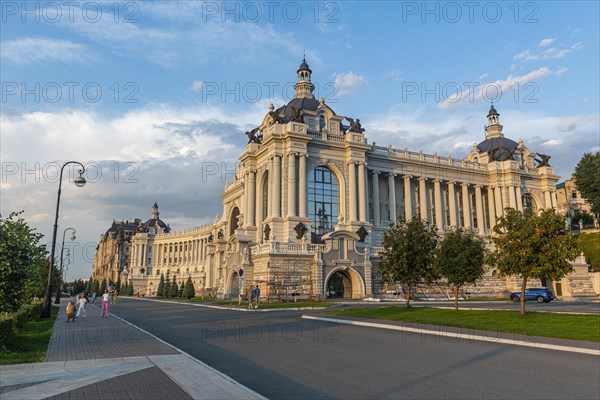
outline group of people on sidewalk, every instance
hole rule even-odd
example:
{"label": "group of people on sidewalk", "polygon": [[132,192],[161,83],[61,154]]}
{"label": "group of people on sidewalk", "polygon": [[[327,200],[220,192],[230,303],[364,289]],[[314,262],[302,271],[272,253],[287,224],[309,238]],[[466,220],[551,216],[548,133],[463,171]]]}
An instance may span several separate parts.
{"label": "group of people on sidewalk", "polygon": [[[113,295],[106,289],[102,295],[102,299],[101,318],[109,317],[109,303],[116,303],[117,296],[117,292],[114,291]],[[85,308],[88,302],[87,297],[85,293],[80,293],[77,300],[76,304],[77,308],[77,312],[74,318],[86,318],[86,312]],[[96,297],[95,291],[92,295],[92,303],[95,303]]]}
{"label": "group of people on sidewalk", "polygon": [[258,308],[259,304],[260,294],[260,289],[258,285],[257,286],[253,288],[251,286],[248,290],[248,299],[249,301],[248,308]]}

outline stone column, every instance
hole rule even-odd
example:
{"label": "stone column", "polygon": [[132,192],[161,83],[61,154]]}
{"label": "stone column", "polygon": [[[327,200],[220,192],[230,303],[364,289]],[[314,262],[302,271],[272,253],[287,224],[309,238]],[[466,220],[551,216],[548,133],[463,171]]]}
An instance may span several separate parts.
{"label": "stone column", "polygon": [[380,201],[379,184],[378,177],[379,171],[372,171],[372,175],[373,201],[373,213],[374,225],[377,227],[381,225],[380,204],[379,206]]}
{"label": "stone column", "polygon": [[246,206],[247,212],[245,216],[245,222],[246,226],[255,226],[255,214],[256,206],[255,202],[256,198],[256,171],[250,171],[248,177],[248,185],[246,188],[247,194],[246,198],[247,202]]}
{"label": "stone column", "polygon": [[544,191],[545,201],[545,207],[543,208],[552,208],[551,194],[550,190],[546,190]]}
{"label": "stone column", "polygon": [[551,193],[551,195],[552,207],[555,208],[557,207],[557,194],[556,190],[552,190]]}
{"label": "stone column", "polygon": [[492,186],[488,186],[487,191],[488,202],[489,224],[489,229],[493,229],[493,228],[496,224],[495,208],[494,197],[494,189]]}
{"label": "stone column", "polygon": [[434,182],[435,209],[435,219],[437,228],[442,232],[444,228],[443,217],[442,196],[441,183],[439,179],[435,179]]}
{"label": "stone column", "polygon": [[457,221],[458,219],[456,201],[455,182],[449,180],[448,185],[449,203],[450,225],[453,227],[457,227]]}
{"label": "stone column", "polygon": [[302,154],[299,158],[299,215],[304,218],[307,217],[307,194],[306,196],[307,185],[306,155]]}
{"label": "stone column", "polygon": [[273,217],[281,217],[281,155],[275,155],[274,160],[274,167],[273,182],[274,186],[273,195]]}
{"label": "stone column", "polygon": [[356,167],[354,162],[348,162],[349,174],[349,188],[348,192],[349,208],[349,214],[350,223],[357,222],[357,211],[356,204],[357,206],[356,198],[357,194],[356,187]]}
{"label": "stone column", "polygon": [[292,217],[296,216],[296,190],[295,183],[296,185],[295,164],[295,159],[296,155],[293,153],[288,153],[288,177],[287,182],[288,204],[287,206],[288,210],[287,217]]}
{"label": "stone column", "polygon": [[411,184],[410,179],[411,181],[412,176],[404,176],[404,185],[405,207],[405,217],[406,221],[412,219],[412,201]]}
{"label": "stone column", "polygon": [[523,211],[523,205],[521,188],[520,184],[515,186],[516,193],[516,197],[517,207],[519,211]]}
{"label": "stone column", "polygon": [[475,185],[475,195],[476,205],[475,203],[478,226],[479,234],[484,235],[485,233],[485,225],[483,209],[483,205],[482,194],[480,185]]}
{"label": "stone column", "polygon": [[367,220],[366,213],[366,200],[365,196],[366,194],[365,175],[365,163],[361,162],[358,165],[358,177],[359,211],[359,218],[360,222],[364,222]]}
{"label": "stone column", "polygon": [[390,221],[396,223],[397,221],[396,209],[395,186],[395,180],[394,173],[392,172],[388,174],[388,190],[389,206],[388,204],[390,215]]}
{"label": "stone column", "polygon": [[495,189],[496,212],[497,217],[502,217],[504,214],[503,210],[503,206],[502,191],[500,186],[496,186]]}
{"label": "stone column", "polygon": [[517,209],[514,186],[510,185],[509,184],[506,188],[508,191],[510,208]]}
{"label": "stone column", "polygon": [[464,227],[465,229],[469,229],[472,227],[471,222],[471,209],[469,199],[468,183],[462,183],[463,213],[463,219]]}
{"label": "stone column", "polygon": [[426,178],[422,177],[421,177],[417,180],[419,180],[419,189],[420,211],[420,218],[426,221],[427,223],[430,222],[428,216],[427,207]]}

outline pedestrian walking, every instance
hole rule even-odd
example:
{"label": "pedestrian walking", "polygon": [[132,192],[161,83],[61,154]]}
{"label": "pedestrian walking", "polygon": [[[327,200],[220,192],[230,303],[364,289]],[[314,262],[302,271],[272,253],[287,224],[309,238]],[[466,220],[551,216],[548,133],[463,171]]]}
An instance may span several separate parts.
{"label": "pedestrian walking", "polygon": [[254,291],[252,287],[249,287],[247,291],[248,307],[249,309],[253,308],[253,306],[254,294],[253,296]]}
{"label": "pedestrian walking", "polygon": [[95,303],[96,297],[97,296],[95,291],[94,293],[93,291],[92,296],[92,301],[91,301],[93,305]]}
{"label": "pedestrian walking", "polygon": [[255,309],[258,308],[259,305],[260,289],[258,285],[254,288],[253,293],[253,297],[255,301],[255,305],[254,307]]}
{"label": "pedestrian walking", "polygon": [[113,290],[111,290],[110,293],[110,302],[113,303],[114,303],[114,295],[115,291]]}
{"label": "pedestrian walking", "polygon": [[110,295],[108,289],[105,289],[105,290],[102,296],[102,310],[101,317],[109,317],[109,309]]}
{"label": "pedestrian walking", "polygon": [[118,291],[116,290],[115,289],[114,294],[113,302],[115,305],[118,297]]}
{"label": "pedestrian walking", "polygon": [[88,301],[87,300],[85,297],[86,296],[82,293],[79,298],[78,303],[78,309],[77,313],[75,317],[78,318],[81,316],[84,318],[86,318],[86,314],[85,307]]}

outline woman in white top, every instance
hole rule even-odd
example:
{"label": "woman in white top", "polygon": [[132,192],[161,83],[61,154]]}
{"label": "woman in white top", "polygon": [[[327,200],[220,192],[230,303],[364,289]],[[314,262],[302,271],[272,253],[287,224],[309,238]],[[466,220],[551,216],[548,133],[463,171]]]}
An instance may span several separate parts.
{"label": "woman in white top", "polygon": [[102,296],[102,310],[101,317],[109,317],[109,309],[110,295],[107,289],[106,288]]}
{"label": "woman in white top", "polygon": [[87,303],[87,301],[83,293],[81,293],[78,302],[78,310],[76,315],[76,319],[77,318],[81,317],[79,316],[82,315],[84,319],[86,316],[85,306]]}

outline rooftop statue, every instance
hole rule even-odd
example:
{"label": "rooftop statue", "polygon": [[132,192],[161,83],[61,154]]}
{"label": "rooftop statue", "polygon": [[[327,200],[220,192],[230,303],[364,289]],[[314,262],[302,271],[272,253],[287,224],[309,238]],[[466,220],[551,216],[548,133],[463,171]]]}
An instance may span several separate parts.
{"label": "rooftop statue", "polygon": [[549,164],[549,159],[552,157],[541,153],[536,153],[540,158],[541,159],[534,158],[534,160],[538,163],[537,167],[547,166],[551,166]]}
{"label": "rooftop statue", "polygon": [[353,118],[347,117],[345,119],[349,121],[351,126],[350,127],[348,131],[350,132],[361,133],[365,131],[365,129],[361,127],[360,121],[361,120],[357,118],[355,121]]}
{"label": "rooftop statue", "polygon": [[248,137],[248,143],[256,143],[260,144],[262,141],[262,132],[260,132],[260,128],[258,127],[250,131],[246,131],[245,133]]}
{"label": "rooftop statue", "polygon": [[289,106],[292,111],[292,115],[291,116],[290,121],[295,122],[303,122],[303,111],[299,108],[297,108],[293,106]]}

